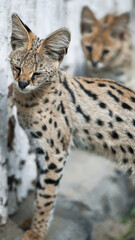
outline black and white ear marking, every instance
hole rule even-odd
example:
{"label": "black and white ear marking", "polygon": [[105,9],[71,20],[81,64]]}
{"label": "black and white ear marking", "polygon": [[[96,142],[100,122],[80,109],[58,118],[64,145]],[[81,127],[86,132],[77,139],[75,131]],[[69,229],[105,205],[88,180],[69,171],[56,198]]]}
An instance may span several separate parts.
{"label": "black and white ear marking", "polygon": [[91,33],[92,32],[92,28],[96,25],[98,24],[98,20],[96,18],[93,12],[86,6],[84,7],[83,8],[81,14],[81,25],[80,23],[81,33],[83,34],[87,33]]}
{"label": "black and white ear marking", "polygon": [[67,52],[69,45],[71,37],[70,33],[67,29],[63,28],[64,29],[60,29],[48,36],[43,42],[40,48],[39,47],[39,51],[45,51],[49,53],[50,53],[55,60],[59,60],[61,62],[64,56]]}
{"label": "black and white ear marking", "polygon": [[30,48],[31,43],[32,41],[35,37],[34,35],[28,27],[28,26],[23,23],[17,14],[12,14],[12,28],[11,43],[12,49],[15,50],[19,48]]}

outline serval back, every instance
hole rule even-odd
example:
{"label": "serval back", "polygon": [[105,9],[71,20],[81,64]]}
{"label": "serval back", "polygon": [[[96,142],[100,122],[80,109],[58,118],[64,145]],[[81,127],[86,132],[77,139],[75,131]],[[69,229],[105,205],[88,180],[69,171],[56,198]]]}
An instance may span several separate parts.
{"label": "serval back", "polygon": [[47,229],[50,221],[54,206],[57,193],[57,189],[61,179],[63,170],[72,141],[78,146],[80,145],[103,155],[111,159],[120,163],[129,174],[135,174],[135,115],[135,92],[117,82],[110,80],[81,78],[77,77],[73,78],[58,68],[67,51],[70,41],[70,32],[66,29],[61,29],[53,33],[44,40],[37,38],[25,24],[24,24],[15,13],[12,17],[12,34],[11,39],[12,51],[10,55],[11,66],[14,78],[14,96],[17,108],[18,118],[20,124],[25,130],[29,138],[32,147],[38,156],[36,160],[39,173],[37,188],[37,194],[35,202],[35,209],[31,229],[24,234],[23,240],[38,240],[44,239],[47,233]]}
{"label": "serval back", "polygon": [[86,75],[90,77],[94,77],[111,78],[120,82],[127,83],[129,79],[130,81],[131,75],[132,51],[132,45],[131,36],[128,25],[129,21],[129,14],[125,13],[118,16],[114,14],[106,14],[102,19],[97,19],[93,12],[87,7],[83,7],[81,15],[81,33],[82,35],[81,42],[86,62]]}

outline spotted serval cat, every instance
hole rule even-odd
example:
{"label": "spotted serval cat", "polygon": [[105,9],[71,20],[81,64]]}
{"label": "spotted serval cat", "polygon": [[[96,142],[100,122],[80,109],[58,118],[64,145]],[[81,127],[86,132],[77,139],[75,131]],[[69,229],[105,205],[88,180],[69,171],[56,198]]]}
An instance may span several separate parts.
{"label": "spotted serval cat", "polygon": [[130,174],[135,174],[135,101],[135,92],[120,84],[112,80],[80,78],[78,77],[71,77],[61,70],[60,71],[59,65],[67,51],[70,41],[70,32],[66,29],[60,29],[48,36],[45,40],[41,40],[34,35],[31,31],[19,18],[15,13],[12,17],[12,32],[11,41],[12,51],[10,55],[11,65],[14,77],[14,95],[17,108],[19,123],[24,128],[37,155],[37,165],[39,173],[34,215],[32,222],[31,229],[24,234],[23,240],[43,240],[47,233],[47,229],[50,221],[54,206],[57,193],[57,189],[61,179],[63,170],[72,140],[76,145],[80,144],[101,154],[122,164],[126,171]]}
{"label": "spotted serval cat", "polygon": [[118,16],[114,14],[108,14],[101,19],[97,19],[93,12],[87,7],[83,7],[81,15],[81,33],[82,35],[81,42],[86,61],[86,75],[90,77],[96,77],[111,78],[120,82],[127,83],[129,79],[130,81],[131,75],[132,51],[132,45],[131,36],[128,25],[129,21],[129,14],[125,13]]}

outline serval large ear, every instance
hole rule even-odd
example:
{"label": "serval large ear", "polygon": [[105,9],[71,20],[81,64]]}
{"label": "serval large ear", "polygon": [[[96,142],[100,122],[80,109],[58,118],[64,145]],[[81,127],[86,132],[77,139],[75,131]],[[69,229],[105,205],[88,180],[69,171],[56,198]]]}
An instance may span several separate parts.
{"label": "serval large ear", "polygon": [[93,12],[86,6],[84,7],[83,8],[81,14],[81,22],[80,26],[81,28],[81,32],[82,34],[87,33],[91,33],[93,31],[93,27],[97,25],[98,25],[98,21]]}
{"label": "serval large ear", "polygon": [[15,50],[22,48],[24,49],[25,48],[29,50],[31,48],[33,39],[35,39],[36,36],[32,33],[32,31],[27,27],[28,26],[24,24],[18,16],[17,14],[12,14],[12,28],[11,43],[12,49]]}
{"label": "serval large ear", "polygon": [[49,56],[55,60],[57,60],[61,62],[64,56],[67,52],[69,45],[71,37],[70,33],[67,29],[63,28],[56,31],[50,35],[43,41],[41,45],[38,49],[37,51],[38,53],[43,52],[44,52],[49,55]]}
{"label": "serval large ear", "polygon": [[118,16],[116,16],[113,23],[112,24],[110,30],[111,28],[111,35],[114,37],[120,37],[122,40],[124,37],[124,35],[127,29],[128,24],[130,19],[130,15],[129,13],[125,13],[123,14],[122,14]]}

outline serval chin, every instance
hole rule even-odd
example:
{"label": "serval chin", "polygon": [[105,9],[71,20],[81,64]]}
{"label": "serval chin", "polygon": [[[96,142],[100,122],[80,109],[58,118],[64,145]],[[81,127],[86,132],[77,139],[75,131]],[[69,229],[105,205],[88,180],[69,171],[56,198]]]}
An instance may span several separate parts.
{"label": "serval chin", "polygon": [[54,207],[58,186],[62,177],[63,170],[72,141],[76,146],[81,145],[90,149],[120,163],[128,173],[134,175],[135,171],[135,92],[115,81],[108,79],[91,79],[79,77],[71,77],[59,68],[64,56],[67,52],[70,41],[70,33],[67,29],[63,28],[56,31],[43,40],[41,40],[33,34],[31,30],[24,24],[16,14],[12,14],[12,32],[11,41],[12,51],[10,55],[11,66],[14,78],[14,94],[17,110],[19,123],[26,132],[37,157],[36,161],[39,174],[38,176],[37,193],[35,203],[34,215],[32,220],[31,229],[24,234],[23,240],[40,240],[45,239]]}

